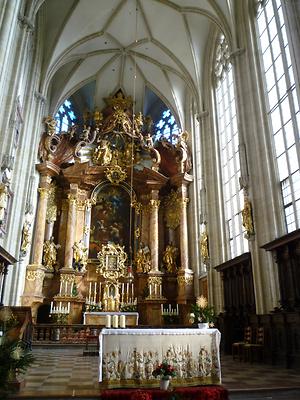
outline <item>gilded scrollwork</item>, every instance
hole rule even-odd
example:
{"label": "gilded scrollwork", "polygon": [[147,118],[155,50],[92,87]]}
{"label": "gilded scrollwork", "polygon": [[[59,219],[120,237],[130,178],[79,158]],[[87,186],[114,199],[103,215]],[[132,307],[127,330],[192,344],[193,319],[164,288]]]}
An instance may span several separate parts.
{"label": "gilded scrollwork", "polygon": [[99,260],[99,265],[96,272],[103,276],[104,278],[114,282],[118,281],[121,277],[125,277],[127,274],[127,268],[125,264],[127,260],[127,255],[124,250],[124,246],[119,246],[121,245],[113,243],[109,243],[105,245],[103,243],[101,251],[96,255]]}
{"label": "gilded scrollwork", "polygon": [[118,184],[126,179],[127,175],[126,171],[124,171],[118,164],[106,169],[106,176],[109,181],[113,184]]}
{"label": "gilded scrollwork", "polygon": [[47,134],[50,136],[52,136],[56,134],[56,127],[57,123],[55,119],[51,116],[47,116],[44,120],[44,122],[46,126]]}
{"label": "gilded scrollwork", "polygon": [[30,281],[34,281],[36,280],[42,282],[45,276],[45,275],[44,271],[34,270],[27,270],[26,275],[26,280]]}
{"label": "gilded scrollwork", "polygon": [[193,284],[193,276],[189,276],[181,275],[177,277],[177,281],[179,286],[188,286]]}
{"label": "gilded scrollwork", "polygon": [[74,283],[76,278],[75,275],[76,274],[61,274],[60,277],[60,281],[64,283],[66,282],[69,283]]}
{"label": "gilded scrollwork", "polygon": [[155,199],[151,199],[149,202],[149,204],[151,208],[151,209],[156,210],[159,208],[160,204],[160,200]]}
{"label": "gilded scrollwork", "polygon": [[135,209],[137,215],[141,214],[142,209],[143,207],[142,203],[138,202],[137,200],[133,199],[133,201],[131,203],[131,207]]}
{"label": "gilded scrollwork", "polygon": [[73,193],[69,193],[67,197],[68,199],[68,201],[70,205],[74,205],[76,206],[78,201],[77,196],[77,195]]}
{"label": "gilded scrollwork", "polygon": [[148,284],[151,285],[161,285],[162,283],[162,277],[154,276],[149,276],[148,279]]}

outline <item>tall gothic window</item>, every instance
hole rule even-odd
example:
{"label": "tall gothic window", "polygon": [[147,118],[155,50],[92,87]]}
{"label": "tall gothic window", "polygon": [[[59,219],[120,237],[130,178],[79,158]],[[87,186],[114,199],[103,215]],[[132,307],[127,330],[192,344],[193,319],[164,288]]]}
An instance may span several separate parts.
{"label": "tall gothic window", "polygon": [[270,121],[270,125],[273,138],[273,144],[275,156],[278,168],[278,175],[283,203],[286,227],[288,233],[300,227],[300,179],[299,162],[300,158],[299,143],[300,125],[299,102],[297,95],[293,68],[285,22],[283,6],[281,0],[268,0],[259,10],[257,17],[257,25],[260,49],[262,61],[262,65],[267,103],[267,111]]}
{"label": "tall gothic window", "polygon": [[57,121],[56,130],[57,133],[62,132],[67,132],[70,127],[75,123],[76,117],[73,110],[71,101],[69,100],[65,100],[65,101],[60,107],[57,112],[55,116],[55,120]]}
{"label": "tall gothic window", "polygon": [[227,239],[229,243],[230,253],[231,258],[238,256],[248,250],[248,243],[244,236],[244,231],[242,223],[242,210],[244,203],[244,196],[239,184],[240,169],[239,150],[239,143],[237,119],[232,66],[229,60],[229,52],[225,37],[221,34],[216,53],[215,65],[216,87],[215,92],[218,135],[220,163],[221,165],[221,177],[223,193],[224,211],[227,229]]}
{"label": "tall gothic window", "polygon": [[162,114],[161,118],[157,124],[155,126],[154,142],[160,140],[164,138],[174,144],[176,143],[179,135],[179,129],[177,125],[174,117],[169,109],[166,109]]}

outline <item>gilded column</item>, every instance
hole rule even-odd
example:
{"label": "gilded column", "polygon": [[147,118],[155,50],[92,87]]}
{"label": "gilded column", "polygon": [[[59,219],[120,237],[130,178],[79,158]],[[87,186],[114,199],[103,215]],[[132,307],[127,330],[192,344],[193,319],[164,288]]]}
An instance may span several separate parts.
{"label": "gilded column", "polygon": [[75,239],[76,220],[77,202],[77,194],[73,193],[69,193],[68,196],[68,202],[69,204],[67,222],[67,228],[66,235],[65,250],[64,269],[70,269],[72,268],[73,258],[73,247]]}
{"label": "gilded column", "polygon": [[33,249],[32,260],[32,264],[38,265],[42,265],[43,247],[45,233],[45,229],[47,208],[47,204],[49,192],[49,185],[51,180],[51,176],[41,176],[41,186],[39,189],[38,187],[39,197],[37,209],[36,222],[34,236]]}
{"label": "gilded column", "polygon": [[86,248],[89,248],[90,232],[91,214],[92,200],[88,199],[86,200],[85,201],[85,215],[84,234],[83,238],[84,244]]}
{"label": "gilded column", "polygon": [[158,227],[158,213],[160,202],[157,198],[158,197],[158,191],[152,191],[152,197],[156,197],[156,198],[152,198],[149,203],[150,203],[149,229],[149,237],[151,253],[151,262],[152,266],[151,271],[159,271],[158,264],[159,266],[158,259],[159,240]]}

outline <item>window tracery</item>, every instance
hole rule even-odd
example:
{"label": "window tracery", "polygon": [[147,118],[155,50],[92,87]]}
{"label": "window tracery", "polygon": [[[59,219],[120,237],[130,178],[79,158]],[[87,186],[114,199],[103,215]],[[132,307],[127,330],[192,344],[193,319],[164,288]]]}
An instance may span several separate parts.
{"label": "window tracery", "polygon": [[163,111],[161,118],[157,124],[156,123],[155,128],[154,141],[165,139],[173,144],[176,144],[179,137],[179,129],[176,123],[176,121],[174,117],[169,109],[167,109]]}
{"label": "window tracery", "polygon": [[57,123],[56,126],[56,133],[63,132],[67,132],[70,127],[75,124],[76,118],[71,101],[67,99],[59,108],[55,116],[55,119]]}

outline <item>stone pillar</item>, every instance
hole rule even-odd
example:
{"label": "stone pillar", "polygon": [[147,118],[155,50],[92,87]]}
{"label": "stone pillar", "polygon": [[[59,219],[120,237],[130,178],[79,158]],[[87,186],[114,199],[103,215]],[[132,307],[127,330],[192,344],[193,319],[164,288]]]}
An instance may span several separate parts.
{"label": "stone pillar", "polygon": [[158,190],[152,190],[151,193],[150,205],[149,226],[149,237],[151,253],[151,262],[152,266],[151,271],[159,271],[158,264],[159,237],[158,230],[158,211],[160,203],[160,200],[158,200]]}
{"label": "stone pillar", "polygon": [[73,257],[73,247],[75,239],[76,227],[76,223],[77,201],[77,185],[73,185],[76,187],[73,189],[71,184],[71,191],[68,195],[68,201],[69,205],[67,221],[67,228],[66,235],[65,250],[64,269],[72,269]]}
{"label": "stone pillar", "polygon": [[38,190],[39,194],[40,194],[38,202],[36,220],[34,235],[33,247],[32,260],[32,264],[38,265],[42,265],[43,247],[44,240],[45,234],[46,214],[47,210],[47,203],[49,192],[49,185],[51,181],[51,176],[41,176],[41,182],[40,187]]}

